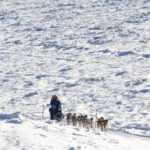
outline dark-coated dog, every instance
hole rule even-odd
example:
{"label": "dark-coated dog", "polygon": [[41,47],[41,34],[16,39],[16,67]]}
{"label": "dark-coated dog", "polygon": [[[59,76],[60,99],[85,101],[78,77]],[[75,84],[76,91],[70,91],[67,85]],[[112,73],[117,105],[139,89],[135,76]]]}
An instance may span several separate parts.
{"label": "dark-coated dog", "polygon": [[66,120],[67,118],[67,124],[69,125],[71,123],[72,119],[72,114],[70,113],[68,113],[67,116]]}
{"label": "dark-coated dog", "polygon": [[83,115],[79,115],[77,118],[77,122],[79,126],[79,127],[83,126]]}
{"label": "dark-coated dog", "polygon": [[83,128],[84,126],[86,128],[88,125],[88,120],[87,115],[84,115],[82,119]]}
{"label": "dark-coated dog", "polygon": [[103,131],[107,131],[108,120],[104,120],[104,118],[102,117],[98,119],[97,124],[97,128],[100,128],[102,132]]}
{"label": "dark-coated dog", "polygon": [[76,114],[75,112],[72,116],[72,121],[74,127],[77,123],[77,119]]}
{"label": "dark-coated dog", "polygon": [[103,127],[104,131],[107,131],[108,121],[108,119],[107,119],[103,121]]}
{"label": "dark-coated dog", "polygon": [[88,125],[90,125],[90,128],[93,128],[93,118],[89,118],[91,119],[88,119]]}

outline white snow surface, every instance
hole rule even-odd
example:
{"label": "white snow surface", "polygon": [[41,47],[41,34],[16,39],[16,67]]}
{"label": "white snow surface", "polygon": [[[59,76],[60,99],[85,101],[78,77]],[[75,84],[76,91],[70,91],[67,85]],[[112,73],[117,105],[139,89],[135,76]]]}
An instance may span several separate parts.
{"label": "white snow surface", "polygon": [[[150,0],[49,0],[0,0],[0,150],[150,150]],[[65,119],[61,122],[50,121],[47,107],[53,94],[58,95],[61,101],[64,115],[69,112],[80,114],[86,114],[91,117],[97,113],[109,120],[108,125],[108,132],[102,132],[97,129],[87,129],[65,124]],[[42,119],[42,112],[44,104],[44,116]]]}

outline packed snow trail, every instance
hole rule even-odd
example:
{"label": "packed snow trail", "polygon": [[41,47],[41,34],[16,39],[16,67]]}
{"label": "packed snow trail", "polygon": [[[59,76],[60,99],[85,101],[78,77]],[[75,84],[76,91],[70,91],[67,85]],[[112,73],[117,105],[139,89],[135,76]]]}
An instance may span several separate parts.
{"label": "packed snow trail", "polygon": [[103,132],[98,129],[92,129],[80,128],[76,126],[67,125],[65,121],[61,122],[52,121],[48,119],[40,119],[40,120],[28,118],[23,115],[19,113],[15,113],[13,114],[7,115],[0,121],[1,125],[0,132],[0,137],[2,137],[0,141],[0,150],[27,150],[31,149],[36,150],[89,150],[95,150],[99,149],[104,150],[140,150],[144,148],[144,150],[150,150],[150,138],[141,137],[123,133],[119,132],[120,133],[113,131]]}

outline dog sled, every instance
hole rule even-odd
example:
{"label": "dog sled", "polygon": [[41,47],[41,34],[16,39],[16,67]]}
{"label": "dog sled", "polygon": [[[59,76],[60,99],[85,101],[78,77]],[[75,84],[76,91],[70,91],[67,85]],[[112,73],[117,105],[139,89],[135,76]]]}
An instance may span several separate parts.
{"label": "dog sled", "polygon": [[61,111],[59,111],[55,114],[54,119],[54,120],[61,121],[64,117],[64,116]]}

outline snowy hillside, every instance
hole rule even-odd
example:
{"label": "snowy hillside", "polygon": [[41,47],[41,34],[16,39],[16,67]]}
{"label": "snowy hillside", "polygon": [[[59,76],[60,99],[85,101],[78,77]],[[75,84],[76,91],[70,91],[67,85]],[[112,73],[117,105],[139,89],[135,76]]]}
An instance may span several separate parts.
{"label": "snowy hillside", "polygon": [[[100,150],[135,150],[139,149],[150,150],[150,46],[150,0],[51,0],[0,0],[0,149],[5,150],[19,149],[24,150],[42,150],[57,149],[61,150],[65,149],[72,150],[79,149]],[[109,119],[109,130],[106,134],[94,129],[90,130],[82,129],[78,127],[66,126],[64,122],[60,124],[53,122],[49,122],[48,107],[45,108],[44,119],[41,119],[42,107],[48,105],[52,94],[57,94],[62,101],[63,113],[73,112],[85,114],[93,117],[97,111],[102,116]],[[37,120],[27,119],[22,114],[29,115]]]}
{"label": "snowy hillside", "polygon": [[[15,123],[11,121],[7,122],[8,123],[1,122],[1,128],[0,137],[1,135],[0,144],[0,149],[3,150],[144,150],[149,150],[150,148],[149,139],[137,137],[128,134],[128,135],[121,133],[121,134],[109,131],[108,133],[102,132],[101,133],[97,130],[90,130],[77,127],[67,126],[63,123],[62,124],[54,123],[48,121],[42,120],[44,121],[32,120],[27,120],[20,115],[17,116],[21,118],[21,121],[17,118]],[[18,117],[16,116],[18,115],[14,114],[12,115]],[[14,120],[14,117],[13,119],[10,120]]]}

